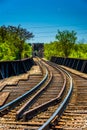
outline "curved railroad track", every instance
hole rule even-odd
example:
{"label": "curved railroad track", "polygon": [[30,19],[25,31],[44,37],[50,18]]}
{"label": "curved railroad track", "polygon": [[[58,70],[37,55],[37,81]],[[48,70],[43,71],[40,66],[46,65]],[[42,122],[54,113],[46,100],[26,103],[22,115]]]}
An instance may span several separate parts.
{"label": "curved railroad track", "polygon": [[[20,94],[20,93],[26,95],[25,97],[20,100],[15,104],[13,104],[13,107],[9,106],[6,109],[2,107],[0,109],[3,108],[0,112],[1,115],[0,120],[0,126],[1,130],[3,129],[10,130],[16,129],[21,130],[55,130],[86,130],[87,128],[87,75],[86,77],[74,72],[72,73],[65,70],[67,68],[62,68],[62,67],[55,64],[47,61],[43,61],[39,59],[38,65],[39,62],[41,69],[41,74],[36,76],[34,74],[29,76],[28,80],[24,81],[19,81],[17,85],[7,85],[3,90],[3,91],[7,91],[13,87],[13,93],[11,93],[15,95],[17,92],[17,96],[13,98],[19,98]],[[12,102],[15,100],[9,96],[8,100],[5,102],[7,103],[11,101]],[[23,93],[31,92],[29,91],[33,90],[32,94],[29,93],[29,95]],[[33,88],[35,88],[35,86],[38,86],[38,89],[34,91]],[[16,92],[16,93],[14,93],[15,91],[14,87],[18,88]],[[44,84],[41,83],[45,78]],[[73,88],[72,85],[72,77],[73,79]],[[19,86],[21,86],[21,89],[19,89]],[[27,85],[27,90],[26,88]]]}
{"label": "curved railroad track", "polygon": [[[57,68],[55,68],[47,64],[48,63],[43,63],[41,64],[45,64],[46,67],[43,68],[47,68],[48,72],[48,77],[46,81],[42,87],[39,87],[41,88],[29,98],[28,97],[25,104],[25,100],[22,99],[21,103],[19,102],[14,105],[14,107],[11,107],[9,110],[9,106],[7,107],[5,111],[1,110],[1,114],[2,116],[0,119],[0,127],[3,129],[35,129],[39,129],[39,127],[43,125],[50,117],[58,107],[59,106],[62,99],[67,94],[68,90],[68,87],[65,88],[66,82],[66,77],[64,73]],[[34,76],[30,78],[29,83],[28,85],[30,86],[31,82],[33,85],[39,81],[36,79],[38,78],[33,75]],[[27,84],[28,80],[26,81],[19,81],[18,85],[13,87],[14,88],[14,87],[19,88],[20,84],[22,84],[22,88],[23,87]],[[12,88],[12,86],[4,86],[6,87],[2,90],[4,91],[8,88]],[[23,91],[24,94],[24,90],[22,90],[18,89],[16,92],[18,93],[22,91]],[[9,98],[8,99],[6,102],[10,101]],[[5,113],[5,115],[2,114],[7,111],[7,113]],[[64,95],[62,98],[62,94],[64,94]],[[12,92],[15,94],[15,91]],[[13,99],[10,100],[13,102]],[[67,86],[70,84],[68,83],[66,84],[68,84]],[[4,109],[6,108],[1,107]],[[33,112],[33,117],[32,115]],[[35,82],[36,80],[37,82]],[[29,89],[31,88],[27,88]],[[14,90],[16,89],[12,89]]]}
{"label": "curved railroad track", "polygon": [[[18,105],[19,107],[23,105],[22,104],[28,100],[29,100],[29,99],[32,95],[34,93],[39,89],[40,89],[40,86],[46,81],[44,80],[48,80],[47,77],[48,77],[48,73],[46,69],[43,65],[38,62],[38,67],[37,64],[34,68],[32,68],[27,77],[27,78],[22,79],[18,77],[20,77],[22,76],[17,77],[19,78],[19,80],[17,82],[13,82],[15,83],[8,85],[10,84],[8,84],[4,86],[3,87],[0,92],[2,100],[3,100],[3,95],[4,97],[6,93],[10,93],[6,96],[8,97],[5,97],[5,101],[3,102],[2,103],[0,99],[0,101],[1,105],[0,103],[0,116],[2,116],[7,113],[12,109]],[[39,70],[39,72],[35,72],[37,71]],[[37,67],[39,68],[38,70]],[[22,77],[23,78],[23,75]]]}
{"label": "curved railroad track", "polygon": [[[27,95],[33,93],[33,91],[38,89],[38,86],[41,86],[36,84],[39,84],[37,83],[42,84],[47,78],[47,73],[45,68],[43,66],[43,70],[40,70],[42,71],[38,74],[35,74],[31,73],[30,75],[30,72],[27,78],[28,79],[21,79],[16,83],[9,85],[9,84],[4,86],[1,92],[1,93],[5,93],[8,92],[9,94],[9,95],[5,102],[4,103],[4,107],[2,106],[0,107],[0,111],[2,110],[3,112],[3,108],[5,108],[5,106],[10,106],[11,103],[11,106],[13,101],[13,104],[18,102],[15,101],[18,100],[18,101],[22,99],[20,98],[23,98],[27,96],[29,96]],[[35,86],[35,88],[32,87]],[[32,69],[31,71],[33,71]],[[41,68],[41,65],[40,66]]]}
{"label": "curved railroad track", "polygon": [[69,103],[63,114],[60,118],[57,115],[55,118],[51,123],[51,129],[60,130],[87,130],[87,78],[86,74],[80,74],[80,73],[75,71],[75,73],[73,73],[69,72],[73,79],[73,83],[74,85],[72,95]]}

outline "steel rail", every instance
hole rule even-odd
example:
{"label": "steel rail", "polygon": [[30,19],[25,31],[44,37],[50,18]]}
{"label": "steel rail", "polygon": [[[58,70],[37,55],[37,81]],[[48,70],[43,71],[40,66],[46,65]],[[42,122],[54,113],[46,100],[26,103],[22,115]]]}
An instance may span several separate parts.
{"label": "steel rail", "polygon": [[46,67],[45,66],[46,72],[46,73],[43,79],[36,85],[30,90],[25,93],[12,101],[6,104],[1,107],[0,108],[0,112],[1,112],[6,109],[10,107],[16,103],[17,103],[23,99],[30,94],[31,94],[36,90],[44,83],[48,76],[48,72]]}
{"label": "steel rail", "polygon": [[47,82],[45,86],[40,89],[40,90],[36,92],[34,96],[30,98],[32,99],[28,100],[28,102],[26,103],[17,111],[16,116],[16,120],[20,119],[21,117],[22,119],[23,114],[26,110],[27,109],[31,107],[31,105],[35,104],[34,103],[39,97],[47,88],[51,81],[53,77],[52,73],[49,75],[51,75],[48,82]]}
{"label": "steel rail", "polygon": [[67,74],[70,80],[70,87],[68,93],[65,98],[61,104],[58,108],[48,120],[40,127],[39,128],[38,130],[49,130],[50,128],[49,129],[51,121],[58,115],[59,116],[62,114],[69,100],[72,93],[73,87],[72,78],[69,73],[65,70],[63,68],[59,67],[59,68]]}
{"label": "steel rail", "polygon": [[[66,77],[62,71],[58,68],[55,66],[54,67],[51,63],[51,66],[57,70],[59,70],[61,73],[64,79],[64,81],[63,86],[61,90],[57,96],[57,97],[54,98],[49,101],[46,102],[36,107],[31,110],[29,110],[25,112],[24,112],[23,116],[23,120],[26,121],[26,120],[31,118],[39,112],[40,112],[48,108],[48,107],[61,101],[65,88],[66,84]],[[49,64],[49,63],[48,62],[48,64]]]}

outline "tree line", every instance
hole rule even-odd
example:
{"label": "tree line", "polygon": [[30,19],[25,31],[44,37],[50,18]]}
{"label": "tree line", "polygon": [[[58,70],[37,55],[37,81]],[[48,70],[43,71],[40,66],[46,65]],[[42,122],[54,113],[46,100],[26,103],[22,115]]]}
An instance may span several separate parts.
{"label": "tree line", "polygon": [[[33,33],[28,31],[27,29],[21,27],[21,25],[15,26],[6,26],[4,25],[0,27],[0,60],[16,60],[32,56],[32,47],[30,43],[26,43],[27,40],[29,40],[34,37]],[[55,41],[51,42],[47,44],[46,42],[44,45],[44,54],[45,58],[50,59],[52,55],[53,56],[69,57],[76,58],[87,58],[87,44],[80,43],[76,43],[77,41],[77,33],[74,31],[69,31],[67,30],[61,31],[59,29],[55,37],[56,38]]]}
{"label": "tree line", "polygon": [[34,37],[33,33],[32,33],[28,31],[24,28],[22,28],[19,24],[16,28],[16,26],[9,26],[11,25],[7,26],[4,25],[0,27],[0,60],[16,60],[28,57],[30,56],[32,52],[32,48],[30,44],[25,42],[27,41],[25,40],[28,40]]}
{"label": "tree line", "polygon": [[66,30],[62,31],[58,30],[58,34],[57,32],[55,39],[56,37],[56,40],[47,44],[44,44],[44,54],[45,58],[50,59],[52,55],[53,56],[64,57],[79,58],[83,58],[87,59],[87,44],[79,43],[77,43],[77,35],[76,37],[77,33],[74,31],[70,31]]}

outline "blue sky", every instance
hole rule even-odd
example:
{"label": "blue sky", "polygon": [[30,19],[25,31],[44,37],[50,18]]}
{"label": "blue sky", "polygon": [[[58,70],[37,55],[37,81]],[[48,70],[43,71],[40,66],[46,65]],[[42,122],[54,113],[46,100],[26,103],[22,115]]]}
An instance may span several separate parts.
{"label": "blue sky", "polygon": [[36,36],[34,38],[29,41],[29,42],[33,43],[38,42],[48,42],[53,41],[55,40],[55,36],[57,32],[58,29],[63,30],[75,30],[77,33],[78,41],[82,41],[87,42],[87,0],[0,0],[0,26],[3,25],[12,25],[17,26],[21,23],[21,27],[25,28],[29,31],[34,33],[33,34]]}

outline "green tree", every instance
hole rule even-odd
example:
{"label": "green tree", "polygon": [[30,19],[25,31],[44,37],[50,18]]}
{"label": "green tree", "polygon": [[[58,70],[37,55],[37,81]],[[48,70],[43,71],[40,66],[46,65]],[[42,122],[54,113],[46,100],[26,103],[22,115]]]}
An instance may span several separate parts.
{"label": "green tree", "polygon": [[72,31],[71,32],[67,30],[63,31],[58,30],[58,35],[57,33],[56,38],[60,44],[60,45],[65,57],[68,57],[70,55],[71,51],[73,48],[77,38],[76,36],[76,32]]}
{"label": "green tree", "polygon": [[22,58],[28,58],[26,57],[32,56],[32,46],[28,43],[24,43],[24,46],[22,54]]}
{"label": "green tree", "polygon": [[16,59],[15,52],[10,49],[12,48],[10,48],[8,43],[7,42],[3,42],[5,43],[0,44],[0,60],[12,60]]}
{"label": "green tree", "polygon": [[10,39],[11,41],[18,50],[18,55],[17,55],[19,60],[20,59],[22,58],[22,55],[24,47],[25,41],[30,39],[34,37],[33,33],[31,33],[25,29],[23,28],[19,25],[18,27],[12,26],[8,26],[8,31],[10,35],[8,35],[12,37]]}
{"label": "green tree", "polygon": [[[10,58],[11,57],[11,59],[19,59],[26,57],[26,55],[29,56],[30,52],[30,48],[28,44],[27,46],[26,40],[28,40],[32,38],[33,37],[34,37],[33,33],[32,33],[28,31],[24,28],[23,29],[20,25],[16,27],[17,26],[7,26],[7,27],[4,25],[0,27],[0,49],[1,47],[0,51],[1,49],[0,56],[0,60],[2,57],[2,59],[10,59]],[[6,53],[8,49],[9,51],[10,52],[5,54],[9,55],[7,54],[11,55],[10,56],[9,58],[7,58],[8,57],[7,55],[6,58],[4,58],[5,57],[4,54],[3,54],[5,49]],[[27,47],[27,51],[25,51],[26,49]]]}
{"label": "green tree", "polygon": [[77,44],[75,44],[74,49],[76,55],[75,56],[75,57],[80,58],[87,58],[87,44],[79,43]]}
{"label": "green tree", "polygon": [[7,33],[7,29],[4,25],[0,27],[0,42],[3,43],[5,42]]}
{"label": "green tree", "polygon": [[49,59],[50,61],[51,56],[62,56],[63,54],[60,44],[58,41],[56,41],[46,44],[44,44],[44,54],[45,58]]}

